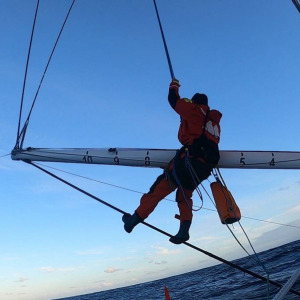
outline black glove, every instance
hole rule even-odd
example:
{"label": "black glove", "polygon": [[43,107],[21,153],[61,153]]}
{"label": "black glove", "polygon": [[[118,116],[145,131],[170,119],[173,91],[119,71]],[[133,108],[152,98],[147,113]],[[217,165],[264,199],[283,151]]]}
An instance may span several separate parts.
{"label": "black glove", "polygon": [[170,86],[168,87],[173,88],[174,87],[179,88],[180,87],[179,80],[178,80],[175,78],[173,78],[171,84],[170,82]]}

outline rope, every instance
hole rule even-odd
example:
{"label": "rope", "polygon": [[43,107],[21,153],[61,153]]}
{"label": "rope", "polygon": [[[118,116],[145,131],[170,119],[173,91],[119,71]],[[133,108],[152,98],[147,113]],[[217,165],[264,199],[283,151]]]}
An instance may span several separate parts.
{"label": "rope", "polygon": [[[255,255],[256,259],[254,259],[263,269],[266,273],[267,274],[268,290],[268,298],[270,293],[269,288],[269,273],[266,268],[264,264],[262,263],[253,247],[251,242],[248,236],[240,222],[238,221],[238,222],[252,249]],[[200,181],[189,159],[186,159],[187,166],[193,178],[195,177],[196,179],[194,179],[194,183],[196,183],[196,181],[201,182]],[[225,223],[228,229],[231,233],[234,238],[240,246],[247,254],[252,260],[253,258],[241,243],[236,236],[229,226],[229,225]],[[216,168],[222,180],[224,186],[227,188],[226,184],[218,168]],[[217,174],[213,172],[213,174],[217,181],[221,182]],[[216,205],[206,190],[205,191],[216,208]],[[235,217],[238,219],[237,216]]]}
{"label": "rope", "polygon": [[156,0],[153,0],[153,1],[155,8],[156,13],[159,25],[161,34],[162,36],[164,46],[166,54],[169,67],[171,78],[174,79],[175,77],[172,66],[169,54],[168,49],[165,38],[163,30],[160,19],[156,3]]}
{"label": "rope", "polygon": [[[228,225],[229,224],[225,224],[230,232],[237,242],[241,247],[247,254],[247,255],[251,256],[250,255],[248,252],[240,242],[235,235],[231,229]],[[201,182],[201,185],[204,190],[211,201],[212,203],[215,207],[216,209],[216,204],[214,202],[212,198],[209,194],[207,190],[205,188]],[[217,209],[214,211],[218,211]]]}
{"label": "rope", "polygon": [[[230,232],[231,232],[232,235],[240,246],[247,254],[247,255],[251,256],[250,255],[248,252],[237,238],[231,229],[228,225],[228,224],[225,223],[225,224]],[[212,203],[215,207],[216,209],[216,205],[206,189],[204,187],[202,183],[201,184],[201,185],[204,190],[211,201]],[[199,180],[195,171],[191,165],[190,164],[191,172],[194,172],[194,174],[196,177],[198,181],[199,181]],[[246,234],[244,230],[243,229],[243,227],[242,230],[243,230],[245,234]],[[240,223],[239,223],[241,227],[242,227],[241,225]],[[216,211],[218,211],[217,208]],[[248,240],[249,242],[249,239]]]}
{"label": "rope", "polygon": [[[238,240],[227,224],[226,225],[234,237],[242,248],[248,255],[248,256],[259,264],[266,273],[267,274],[268,292],[268,298],[269,296],[270,291],[269,288],[269,272],[262,261],[259,259],[258,255],[255,250],[249,238],[240,221],[238,220],[238,222],[238,223],[244,234],[256,258],[255,260],[242,245]],[[228,189],[224,180],[218,167],[216,167],[215,170],[217,170],[217,174],[215,171],[214,175],[217,181],[218,181],[225,186],[224,187],[228,190]],[[234,216],[238,219],[237,217],[236,215]],[[221,181],[220,179],[221,177]]]}
{"label": "rope", "polygon": [[172,174],[176,182],[176,183],[180,189],[183,195],[185,201],[188,207],[193,211],[197,211],[201,210],[201,209],[203,205],[203,199],[200,191],[197,190],[197,186],[196,189],[197,191],[201,201],[201,206],[199,208],[195,209],[191,206],[188,200],[185,192],[180,180],[177,175],[176,172],[176,166],[175,164],[177,156],[178,154],[179,156],[180,152],[177,152],[177,153],[174,159],[173,158]]}
{"label": "rope", "polygon": [[[121,214],[125,214],[126,212],[97,197],[78,187],[67,181],[48,171],[35,164],[30,161],[23,161],[37,168],[47,174],[60,181],[82,193],[107,206],[121,213]],[[187,242],[184,242],[183,244],[204,254],[221,262],[250,275],[266,282],[268,280],[264,277],[251,271],[233,263],[215,255],[194,245]],[[141,223],[154,230],[169,237],[172,237],[172,235],[146,222],[142,221]],[[282,287],[282,285],[275,281],[269,280],[269,284],[270,283],[278,287]],[[300,292],[290,288],[290,292],[300,296]]]}
{"label": "rope", "polygon": [[[116,188],[125,190],[131,192],[140,194],[144,194],[144,192],[139,191],[132,189],[131,189],[117,185],[99,180],[73,173],[74,172],[69,172],[61,169],[49,166],[39,163],[35,163],[38,165],[51,169],[67,174],[81,178],[87,180],[93,181],[102,184],[110,186]],[[293,225],[275,222],[270,221],[266,220],[262,220],[257,218],[249,217],[243,215],[243,218],[272,224],[289,227],[300,229],[300,226]],[[201,186],[214,205],[215,206],[208,192],[205,188],[201,182]],[[216,212],[218,211],[210,208],[202,207],[201,206],[202,209],[210,211]],[[177,201],[171,199],[165,198],[165,200],[172,202],[176,202]],[[0,156],[0,158],[7,156],[12,154],[10,153]],[[208,180],[207,178],[208,182],[211,182]]]}
{"label": "rope", "polygon": [[20,131],[21,121],[23,106],[25,90],[27,77],[29,63],[31,50],[34,32],[36,21],[39,5],[39,0],[37,2],[37,4],[34,19],[29,46],[27,57],[26,65],[22,91],[21,102],[19,116],[18,124],[17,137],[16,144],[15,148],[19,148]]}
{"label": "rope", "polygon": [[189,152],[186,148],[185,153],[185,165],[188,170],[189,171],[191,176],[196,190],[201,201],[201,205],[199,209],[195,209],[195,211],[199,211],[203,206],[204,200],[203,202],[203,198],[200,188],[199,190],[199,185],[201,182],[198,177],[192,166],[191,162],[189,158]]}
{"label": "rope", "polygon": [[297,9],[300,14],[300,4],[299,0],[292,0],[292,1]]}
{"label": "rope", "polygon": [[[41,79],[37,90],[27,118],[20,134],[18,128],[18,133],[16,147],[18,147],[22,148],[24,142],[25,136],[29,122],[30,117],[38,95],[45,76],[57,45],[70,13],[75,2],[75,0],[73,0],[68,11],[55,43],[52,50],[45,68]],[[32,33],[31,40],[33,37],[33,31]],[[27,74],[27,69],[26,72]],[[23,98],[22,101],[23,103]],[[20,123],[20,118],[19,121]],[[21,144],[20,142],[21,139]]]}

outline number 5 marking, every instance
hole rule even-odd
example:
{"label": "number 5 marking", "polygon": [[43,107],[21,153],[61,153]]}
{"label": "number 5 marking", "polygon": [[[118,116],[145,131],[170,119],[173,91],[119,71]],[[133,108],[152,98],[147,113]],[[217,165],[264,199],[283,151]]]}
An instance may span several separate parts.
{"label": "number 5 marking", "polygon": [[245,157],[243,157],[243,153],[241,153],[242,158],[241,156],[240,160],[240,164],[245,165],[246,164],[245,161]]}

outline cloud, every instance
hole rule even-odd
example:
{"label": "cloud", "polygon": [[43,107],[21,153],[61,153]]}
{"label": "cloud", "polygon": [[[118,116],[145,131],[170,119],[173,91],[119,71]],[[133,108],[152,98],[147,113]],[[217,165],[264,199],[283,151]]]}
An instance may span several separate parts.
{"label": "cloud", "polygon": [[104,287],[112,287],[113,285],[113,283],[109,282],[105,282],[101,283],[101,286]]}
{"label": "cloud", "polygon": [[82,256],[93,255],[101,255],[105,252],[101,249],[87,249],[89,250],[79,251],[78,250],[77,254]]}
{"label": "cloud", "polygon": [[167,261],[164,260],[160,261],[156,261],[152,259],[151,258],[148,262],[149,264],[153,264],[151,263],[158,265],[163,264],[167,264]]}
{"label": "cloud", "polygon": [[[285,226],[281,226],[277,228],[263,233],[259,236],[257,237],[255,241],[256,245],[262,245],[266,246],[263,248],[267,249],[272,247],[276,247],[299,239],[299,229],[297,228],[289,227]],[[297,220],[292,222],[287,225],[294,226],[299,226],[300,224],[300,219]]]}
{"label": "cloud", "polygon": [[179,249],[173,250],[171,250],[167,248],[160,246],[152,246],[150,247],[156,250],[156,254],[159,255],[172,255],[177,254],[181,252]]}
{"label": "cloud", "polygon": [[16,261],[20,259],[19,257],[15,256],[4,256],[0,258],[0,261]]}
{"label": "cloud", "polygon": [[96,281],[93,283],[96,283],[98,288],[100,287],[98,286],[105,288],[114,286],[114,284],[110,282],[100,281]]}
{"label": "cloud", "polygon": [[286,214],[291,214],[289,213],[295,214],[299,214],[300,212],[300,205],[293,207],[286,211]]}
{"label": "cloud", "polygon": [[196,238],[192,238],[192,242],[196,242],[203,241],[201,242],[207,241],[205,242],[218,240],[218,237],[214,236],[203,236]]}
{"label": "cloud", "polygon": [[22,277],[21,277],[20,278],[15,281],[20,283],[23,282],[24,282],[30,279]]}
{"label": "cloud", "polygon": [[113,267],[109,267],[105,270],[103,271],[106,273],[114,273],[118,271],[121,271],[123,269],[117,269]]}
{"label": "cloud", "polygon": [[159,265],[163,264],[167,264],[167,261],[163,260],[163,261],[158,262],[160,261],[155,261],[154,264]]}
{"label": "cloud", "polygon": [[46,273],[61,272],[70,272],[75,271],[75,268],[56,268],[48,266],[47,267],[43,267],[39,268],[39,270]]}
{"label": "cloud", "polygon": [[55,272],[55,268],[51,267],[41,267],[40,270],[47,273]]}
{"label": "cloud", "polygon": [[279,187],[278,190],[281,191],[289,190],[291,188],[288,186],[284,186],[286,187]]}

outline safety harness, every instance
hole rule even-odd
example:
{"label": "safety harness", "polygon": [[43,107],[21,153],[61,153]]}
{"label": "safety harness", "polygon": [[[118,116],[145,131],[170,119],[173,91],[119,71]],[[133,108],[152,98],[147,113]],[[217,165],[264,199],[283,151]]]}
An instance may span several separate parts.
{"label": "safety harness", "polygon": [[[180,189],[189,208],[193,211],[199,211],[203,206],[203,197],[200,188],[198,187],[201,182],[197,175],[196,171],[193,167],[190,157],[191,155],[195,159],[203,160],[203,163],[207,163],[210,165],[215,166],[218,162],[220,157],[219,152],[218,145],[213,141],[208,138],[205,134],[209,117],[210,111],[208,108],[205,116],[205,120],[202,132],[200,136],[196,139],[192,145],[183,146],[177,153],[172,162],[172,175],[177,185]],[[201,201],[201,205],[198,209],[194,209],[190,204],[188,200],[184,191],[184,188],[176,172],[176,162],[178,157],[185,160],[185,167],[188,171],[190,175],[196,191],[198,194]],[[181,158],[182,155],[185,158]],[[168,180],[170,178],[167,176]]]}

